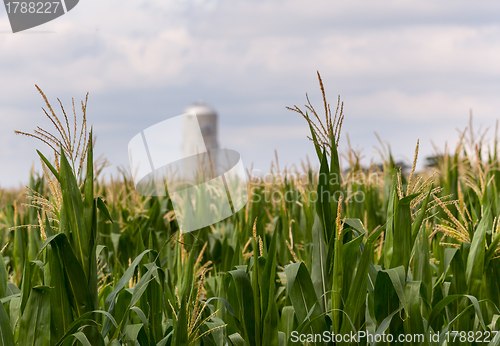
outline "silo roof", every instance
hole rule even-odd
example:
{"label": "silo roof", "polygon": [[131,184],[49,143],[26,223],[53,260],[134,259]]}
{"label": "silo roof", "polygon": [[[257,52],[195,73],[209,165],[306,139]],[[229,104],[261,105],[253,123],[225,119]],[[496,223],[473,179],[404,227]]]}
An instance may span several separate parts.
{"label": "silo roof", "polygon": [[217,113],[214,108],[207,104],[207,103],[199,101],[187,107],[184,111],[184,113],[194,112],[198,116],[217,116]]}

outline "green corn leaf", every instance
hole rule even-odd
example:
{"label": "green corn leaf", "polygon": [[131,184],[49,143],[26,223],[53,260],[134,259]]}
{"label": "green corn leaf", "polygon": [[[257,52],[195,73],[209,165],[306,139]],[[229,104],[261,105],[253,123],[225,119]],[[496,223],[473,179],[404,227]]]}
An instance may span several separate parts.
{"label": "green corn leaf", "polygon": [[[399,308],[404,308],[403,302],[405,301],[404,296],[404,291],[400,284],[398,286],[399,296],[389,274],[389,273],[393,273],[392,277],[396,282],[400,282],[399,275],[404,275],[404,267],[400,266],[400,267],[387,270],[381,270],[377,273],[373,291],[374,316],[376,324],[381,324],[384,319],[394,311]],[[403,296],[403,298],[399,297]]]}
{"label": "green corn leaf", "polygon": [[241,323],[243,337],[246,343],[250,345],[256,345],[255,337],[256,333],[255,328],[255,310],[252,287],[250,280],[246,272],[241,269],[236,269],[228,272],[225,277],[226,288],[229,296],[229,302],[233,308],[235,313],[238,317],[238,319]]}
{"label": "green corn leaf", "polygon": [[86,228],[84,216],[84,207],[80,190],[73,172],[63,150],[61,148],[60,171],[59,182],[60,182],[63,201],[61,212],[61,217],[60,226],[67,236],[71,243],[75,255],[84,271],[85,278],[89,278],[89,258],[91,250],[90,247],[92,243],[91,238],[90,229]]}
{"label": "green corn leaf", "polygon": [[180,309],[177,313],[177,319],[174,325],[172,345],[177,346],[188,345],[189,337],[187,327],[191,316],[188,316],[188,300],[190,296],[191,292],[193,278],[194,272],[193,274],[194,260],[196,255],[196,251],[191,250],[188,260],[187,260],[182,284],[181,297],[181,304]]}
{"label": "green corn leaf", "polygon": [[131,306],[135,305],[139,300],[146,290],[148,286],[154,279],[153,274],[158,275],[157,272],[158,268],[155,264],[150,264],[150,266],[148,270],[141,278],[137,284],[134,288],[134,289],[130,305]]}
{"label": "green corn leaf", "polygon": [[67,286],[66,287],[70,303],[77,314],[77,316],[81,316],[83,313],[94,310],[94,302],[88,286],[82,283],[82,278],[86,278],[84,271],[73,250],[65,233],[59,233],[47,239],[42,247],[41,251],[49,244],[51,245],[55,255],[53,260],[59,260],[66,279]]}
{"label": "green corn leaf", "polygon": [[342,288],[343,296],[342,298],[344,301],[350,289],[352,284],[352,280],[354,276],[358,262],[358,257],[361,252],[362,246],[362,242],[364,238],[364,234],[361,234],[347,243],[343,244],[342,252],[343,258],[343,290]]}
{"label": "green corn leaf", "polygon": [[344,261],[343,246],[343,235],[342,230],[336,230],[334,241],[334,254],[333,271],[331,301],[332,319],[333,329],[334,333],[338,333],[340,329],[342,316],[341,310],[343,309],[342,302],[343,295],[344,273],[344,266],[343,259]]}
{"label": "green corn leaf", "polygon": [[6,297],[7,293],[8,274],[7,269],[5,265],[4,257],[0,254],[0,298],[2,298]]}
{"label": "green corn leaf", "polygon": [[406,333],[415,334],[413,335],[420,334],[425,335],[425,328],[423,322],[424,321],[421,312],[421,295],[420,297],[421,281],[407,281],[405,289],[406,305],[408,309],[407,313],[408,317],[404,322],[405,330]]}
{"label": "green corn leaf", "polygon": [[203,336],[203,342],[208,345],[215,346],[226,346],[224,342],[225,334],[224,336],[225,327],[222,327],[226,324],[221,318],[214,317],[209,321],[205,322],[203,326],[204,332],[209,330],[211,331]]}
{"label": "green corn leaf", "polygon": [[281,332],[285,333],[286,339],[286,340],[290,340],[291,334],[294,329],[294,324],[295,314],[293,306],[284,306],[281,312],[280,327]]}
{"label": "green corn leaf", "polygon": [[[311,134],[311,138],[312,138],[319,161],[321,162],[323,157],[321,150],[321,148],[317,139],[317,137],[313,128],[311,124],[309,124],[309,126]],[[309,119],[308,113],[306,111],[306,117]]]}
{"label": "green corn leaf", "polygon": [[403,266],[399,266],[399,267],[383,270],[389,277],[391,281],[399,300],[403,307],[405,311],[408,311],[407,301],[405,297],[406,274]]}
{"label": "green corn leaf", "polygon": [[274,292],[275,288],[274,279],[276,271],[276,258],[277,236],[281,228],[281,219],[278,218],[275,222],[275,227],[272,238],[267,255],[266,262],[261,280],[260,293],[262,312],[264,316],[267,312],[267,306],[274,297]]}
{"label": "green corn leaf", "polygon": [[313,236],[313,249],[312,258],[311,279],[317,296],[322,298],[320,301],[321,310],[324,310],[328,306],[327,301],[328,301],[326,293],[328,290],[328,279],[327,275],[329,270],[327,262],[327,249],[322,226],[319,218],[316,214],[312,230]]}
{"label": "green corn leaf", "polygon": [[426,212],[429,201],[431,196],[431,192],[433,188],[432,184],[429,189],[429,191],[420,208],[420,210],[416,217],[411,226],[411,244],[412,248],[418,234],[421,226],[425,217]]}
{"label": "green corn leaf", "polygon": [[59,178],[60,179],[58,171],[56,170],[50,162],[50,161],[46,159],[44,155],[39,151],[37,150],[38,155],[39,155],[42,160],[50,170],[51,172],[59,182]]}
{"label": "green corn leaf", "polygon": [[83,204],[85,219],[85,226],[88,231],[91,228],[93,215],[94,215],[94,181],[93,160],[92,137],[92,130],[90,134],[86,160],[87,160],[86,177],[84,183],[84,199]]}
{"label": "green corn leaf", "polygon": [[433,289],[437,288],[439,284],[443,282],[449,269],[453,259],[454,259],[455,255],[458,250],[457,248],[446,248],[444,252],[444,260],[443,271],[441,275],[437,280],[433,286]]}
{"label": "green corn leaf", "polygon": [[317,303],[318,299],[314,291],[314,287],[307,269],[303,262],[288,264],[285,268],[288,296],[292,304],[299,324],[308,321],[315,320],[310,326],[306,333],[322,333],[326,328],[326,324],[324,318],[319,316],[323,313]]}
{"label": "green corn leaf", "polygon": [[421,281],[423,285],[423,297],[426,301],[430,303],[431,299],[432,291],[432,275],[429,256],[429,249],[428,234],[427,230],[424,226],[420,231],[415,243],[414,250],[414,255],[412,272],[413,280],[417,281]]}
{"label": "green corn leaf", "polygon": [[129,339],[133,340],[137,340],[140,329],[143,327],[143,324],[129,324],[125,329],[126,334]]}
{"label": "green corn leaf", "polygon": [[466,278],[469,289],[468,293],[477,297],[479,297],[482,289],[482,283],[484,267],[485,253],[485,243],[486,229],[491,228],[490,217],[490,208],[488,207],[485,211],[483,217],[474,233],[466,265]]}
{"label": "green corn leaf", "polygon": [[50,322],[51,318],[50,313],[50,288],[45,286],[35,286],[32,290],[24,311],[21,317],[19,329],[19,337],[18,344],[24,346],[50,346]]}
{"label": "green corn leaf", "polygon": [[245,346],[245,341],[241,336],[240,334],[236,333],[229,335],[229,340],[232,344],[234,346]]}
{"label": "green corn leaf", "polygon": [[107,219],[112,223],[113,223],[113,220],[110,214],[105,202],[99,197],[95,197],[95,200],[97,204],[97,208],[102,212],[103,212]]}
{"label": "green corn leaf", "polygon": [[361,234],[366,234],[366,231],[361,220],[352,218],[349,218],[345,219],[345,224],[346,224],[350,226]]}
{"label": "green corn leaf", "polygon": [[139,317],[143,325],[142,330],[142,334],[141,331],[139,332],[140,344],[150,346],[153,342],[154,338],[152,335],[150,325],[148,319],[142,310],[138,307],[135,306],[130,308],[130,310],[135,312]]}
{"label": "green corn leaf", "polygon": [[[116,296],[128,283],[134,274],[135,270],[142,259],[144,255],[145,255],[152,250],[145,250],[139,255],[138,255],[127,269],[115,286],[113,290],[106,299],[106,306],[108,306],[108,312],[112,313],[116,302]],[[106,319],[101,332],[102,336],[106,336],[111,328],[111,319]]]}
{"label": "green corn leaf", "polygon": [[[109,335],[115,335],[116,329],[123,330],[122,322],[125,317],[129,312],[131,297],[132,299],[132,294],[131,290],[127,289],[127,290],[124,289],[118,293],[114,307],[113,312],[112,310],[114,320],[121,323],[116,328],[112,325]],[[111,291],[111,289],[108,289],[108,295]]]}
{"label": "green corn leaf", "polygon": [[486,268],[489,264],[491,260],[495,255],[497,249],[500,242],[500,232],[498,232],[494,237],[489,245],[485,255],[485,266]]}
{"label": "green corn leaf", "polygon": [[[90,327],[94,328],[98,326],[97,325],[96,320],[90,319],[93,314],[101,314],[108,318],[116,328],[117,324],[112,315],[105,311],[99,310],[93,310],[95,311],[90,311],[82,315],[73,322],[65,332],[64,336],[54,345],[59,346],[65,345],[71,340],[71,336],[76,333],[80,330],[85,327]],[[113,343],[110,344],[113,345]]]}
{"label": "green corn leaf", "polygon": [[62,264],[57,249],[53,249],[52,244],[47,244],[46,260],[50,269],[50,277],[47,278],[52,288],[50,292],[51,310],[51,339],[54,341],[58,341],[64,334],[73,321],[73,312],[72,314],[70,299],[63,268],[61,266]]}
{"label": "green corn leaf", "polygon": [[269,248],[261,282],[260,291],[262,314],[264,317],[262,325],[262,344],[267,345],[278,344],[278,311],[274,297],[275,287],[274,279],[276,274],[276,259],[277,235],[281,227],[281,219],[277,219],[276,221],[274,233]]}
{"label": "green corn leaf", "polygon": [[[362,247],[362,253],[359,262],[358,261],[356,272],[352,283],[348,292],[344,308],[345,313],[346,313],[351,321],[356,321],[359,316],[363,314],[363,307],[366,301],[367,287],[369,265],[373,250],[374,243],[378,238],[383,229],[381,226],[377,231],[372,233],[369,237],[366,244],[359,246]],[[352,329],[348,319],[344,319],[342,323],[341,334],[346,334]],[[359,325],[354,325],[358,328],[362,327]]]}
{"label": "green corn leaf", "polygon": [[[255,335],[254,334],[256,344],[261,344],[262,331],[261,318],[261,311],[259,281],[261,277],[260,272],[259,254],[259,246],[255,237],[253,239],[253,260],[254,260],[252,268],[252,281],[253,283],[252,287],[254,307],[254,319],[255,327],[254,331]],[[254,226],[257,227],[257,224]]]}
{"label": "green corn leaf", "polygon": [[326,239],[330,240],[332,233],[332,219],[331,212],[330,199],[332,196],[330,187],[329,182],[329,171],[327,159],[325,150],[323,150],[323,160],[322,158],[319,174],[319,179],[317,188],[317,192],[316,211],[321,221],[322,221],[323,229]]}
{"label": "green corn leaf", "polygon": [[402,265],[407,272],[411,251],[411,239],[412,235],[411,224],[412,220],[411,217],[410,202],[416,195],[410,195],[398,201],[396,196],[394,209],[395,211],[394,218],[393,241],[393,252],[391,262],[391,269]]}
{"label": "green corn leaf", "polygon": [[451,281],[450,292],[452,291],[459,294],[466,294],[468,289],[466,274],[466,268],[463,259],[465,257],[464,250],[464,245],[461,248],[457,250],[453,259],[451,263],[452,280]]}
{"label": "green corn leaf", "polygon": [[92,346],[85,334],[82,332],[78,332],[72,335],[75,339],[79,341],[83,346]]}
{"label": "green corn leaf", "polygon": [[494,337],[490,343],[488,343],[488,346],[496,346],[500,345],[500,333],[497,333]]}
{"label": "green corn leaf", "polygon": [[142,306],[146,309],[149,319],[154,340],[159,340],[163,337],[162,322],[163,310],[164,304],[162,292],[163,291],[162,286],[158,281],[162,283],[164,282],[165,276],[164,272],[160,269],[155,266],[153,280],[151,280],[147,286],[145,294],[142,298],[143,300]]}
{"label": "green corn leaf", "polygon": [[3,305],[4,304],[0,304],[0,346],[11,346],[15,344],[14,341],[14,337],[11,329],[10,320],[8,315]]}
{"label": "green corn leaf", "polygon": [[337,147],[334,142],[334,138],[332,135],[331,140],[331,153],[330,168],[328,176],[329,181],[328,186],[330,193],[329,197],[331,201],[330,206],[330,215],[336,215],[339,200],[340,196],[344,197],[341,186],[342,186],[342,177],[340,168],[340,164],[338,154]]}
{"label": "green corn leaf", "polygon": [[21,314],[23,313],[29,298],[33,285],[32,280],[34,271],[36,264],[32,262],[25,261],[25,264],[23,272],[21,288],[21,301],[20,310]]}
{"label": "green corn leaf", "polygon": [[[15,265],[18,271],[23,271],[23,278],[25,277],[25,273],[27,269],[25,265],[25,260],[27,257],[26,245],[27,241],[26,236],[26,232],[24,228],[16,228],[14,231],[14,242],[13,257]],[[19,221],[15,223],[19,225]],[[25,300],[23,305],[25,305]],[[23,281],[24,283],[24,278]],[[27,295],[26,298],[27,300]]]}
{"label": "green corn leaf", "polygon": [[[400,307],[391,313],[381,322],[376,331],[373,339],[376,340],[378,335],[379,336],[385,333],[391,324],[392,320],[392,318],[402,310],[402,307]],[[377,343],[374,341],[369,344],[373,346]]]}
{"label": "green corn leaf", "polygon": [[474,308],[480,324],[483,330],[487,330],[483,316],[480,307],[479,302],[476,297],[469,295],[464,295],[460,294],[458,295],[449,295],[444,298],[435,305],[430,314],[428,320],[430,325],[432,322],[444,308],[454,301],[463,297],[468,298],[471,302]]}
{"label": "green corn leaf", "polygon": [[384,241],[383,256],[383,262],[385,268],[391,268],[391,264],[393,255],[394,247],[394,242],[395,212],[399,199],[397,193],[397,170],[393,168],[392,174],[392,178],[388,181],[389,174],[387,177],[385,186],[387,191],[388,204],[387,207],[387,219],[385,237]]}

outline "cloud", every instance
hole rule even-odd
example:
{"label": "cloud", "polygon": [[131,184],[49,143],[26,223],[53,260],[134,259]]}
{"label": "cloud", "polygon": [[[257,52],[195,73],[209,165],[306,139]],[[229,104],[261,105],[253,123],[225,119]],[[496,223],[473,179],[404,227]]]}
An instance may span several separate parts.
{"label": "cloud", "polygon": [[478,95],[464,95],[449,93],[438,91],[419,94],[409,94],[396,90],[387,90],[349,98],[349,108],[348,113],[356,120],[364,119],[403,120],[419,123],[431,124],[438,118],[442,120],[452,121],[458,117],[468,117],[469,110],[473,110],[477,118],[482,119],[487,119],[495,114],[497,109],[500,109],[500,101]]}
{"label": "cloud", "polygon": [[285,106],[303,105],[306,91],[319,110],[322,104],[315,71],[320,70],[330,102],[334,104],[339,93],[345,102],[346,121],[344,126],[363,147],[371,147],[375,141],[373,131],[385,132],[383,127],[392,129],[387,135],[411,157],[413,144],[403,145],[405,131],[446,131],[466,119],[470,108],[487,124],[493,123],[500,105],[497,89],[500,67],[497,61],[500,54],[500,2],[486,1],[472,5],[466,1],[335,1],[259,0],[251,1],[217,0],[205,1],[87,0],[63,17],[25,34],[8,34],[7,16],[0,10],[0,120],[2,124],[0,135],[5,146],[0,152],[0,160],[10,163],[0,174],[0,183],[17,180],[19,171],[33,158],[32,147],[16,147],[21,139],[13,136],[13,129],[30,130],[44,118],[39,107],[44,105],[33,86],[39,84],[53,103],[58,96],[68,108],[72,97],[78,102],[90,90],[89,121],[94,124],[101,151],[116,164],[126,165],[126,144],[137,131],[167,117],[178,115],[188,104],[201,98],[215,106],[220,112],[221,129],[233,129],[222,133],[228,145],[240,146],[249,159],[271,160],[277,147],[290,162],[296,162],[312,150],[306,139],[298,139],[308,133],[304,121],[285,110]]}

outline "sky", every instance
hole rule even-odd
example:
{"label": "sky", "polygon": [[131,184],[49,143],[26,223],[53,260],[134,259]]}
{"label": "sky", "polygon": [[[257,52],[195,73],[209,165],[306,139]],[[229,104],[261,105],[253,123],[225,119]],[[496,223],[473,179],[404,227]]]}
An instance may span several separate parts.
{"label": "sky", "polygon": [[32,164],[39,168],[36,148],[50,156],[51,150],[36,140],[14,135],[15,130],[29,132],[38,126],[52,130],[41,108],[45,104],[34,85],[40,86],[52,103],[57,105],[57,97],[70,110],[72,97],[78,102],[89,92],[87,116],[96,137],[95,155],[102,155],[112,164],[104,171],[107,176],[116,174],[119,167],[128,169],[128,142],[140,131],[163,120],[180,114],[193,102],[202,100],[213,106],[219,113],[219,141],[221,146],[239,151],[246,166],[262,172],[268,171],[277,151],[281,167],[299,163],[307,158],[316,163],[313,145],[307,140],[308,126],[299,114],[287,110],[286,106],[304,106],[306,92],[319,113],[323,107],[316,71],[321,73],[329,102],[335,107],[338,95],[343,99],[345,116],[339,148],[345,152],[348,139],[365,157],[364,164],[380,160],[376,133],[388,144],[397,159],[411,162],[416,142],[420,139],[420,162],[434,153],[432,142],[443,151],[446,142],[452,148],[458,141],[458,130],[468,125],[471,109],[474,115],[474,126],[493,127],[500,114],[500,1],[424,0],[414,1],[398,0],[360,1],[228,0],[81,0],[79,4],[64,16],[36,28],[13,34],[4,8],[0,6],[0,187],[14,187],[27,182]]}

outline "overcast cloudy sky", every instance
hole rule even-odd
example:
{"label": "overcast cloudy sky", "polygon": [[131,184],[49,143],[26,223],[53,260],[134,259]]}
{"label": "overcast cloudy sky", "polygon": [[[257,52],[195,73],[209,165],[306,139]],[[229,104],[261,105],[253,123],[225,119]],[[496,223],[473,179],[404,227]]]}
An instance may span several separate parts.
{"label": "overcast cloudy sky", "polygon": [[5,9],[0,7],[0,187],[12,186],[26,181],[40,144],[34,140],[13,135],[15,130],[30,131],[37,125],[51,128],[41,109],[43,102],[33,84],[38,84],[55,104],[57,96],[70,109],[71,97],[80,100],[90,91],[88,117],[97,137],[97,154],[104,154],[114,166],[108,172],[116,172],[116,166],[128,167],[127,143],[137,132],[166,118],[181,114],[184,108],[196,100],[205,100],[219,111],[220,143],[241,153],[245,164],[266,171],[277,149],[281,165],[299,162],[308,155],[314,159],[312,144],[307,141],[308,128],[298,114],[286,110],[285,106],[304,105],[306,91],[318,109],[323,109],[315,70],[322,74],[327,94],[332,105],[340,93],[345,105],[345,120],[341,148],[345,148],[347,133],[353,145],[362,148],[366,158],[375,157],[376,132],[389,143],[396,157],[411,160],[417,139],[421,140],[421,158],[432,153],[431,139],[439,146],[457,141],[456,127],[465,128],[472,108],[477,126],[493,126],[500,113],[500,1],[421,0],[417,1],[391,0],[367,1],[223,0],[81,0],[76,8],[58,19],[25,32],[12,34]]}

